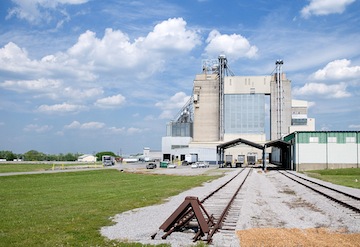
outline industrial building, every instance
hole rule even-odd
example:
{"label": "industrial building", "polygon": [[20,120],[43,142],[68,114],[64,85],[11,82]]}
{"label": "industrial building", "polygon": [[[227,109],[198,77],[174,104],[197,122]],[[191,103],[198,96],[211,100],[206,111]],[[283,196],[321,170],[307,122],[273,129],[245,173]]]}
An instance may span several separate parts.
{"label": "industrial building", "polygon": [[272,151],[272,162],[276,164],[285,166],[285,168],[298,171],[343,168],[359,168],[360,156],[360,131],[296,131],[284,137],[284,146],[281,148],[274,148]]}
{"label": "industrial building", "polygon": [[[191,98],[180,111],[173,121],[167,124],[166,136],[162,138],[162,147],[163,159],[175,161],[183,161],[187,155],[193,154],[197,156],[199,160],[214,163],[228,162],[235,165],[241,158],[243,163],[247,163],[249,158],[254,156],[256,161],[264,160],[268,155],[264,155],[265,150],[261,150],[260,146],[272,141],[279,140],[295,131],[315,131],[315,120],[307,117],[308,105],[306,101],[292,100],[291,91],[291,82],[282,71],[283,60],[278,60],[275,64],[275,72],[269,75],[257,76],[235,76],[230,69],[225,56],[220,55],[218,59],[204,60],[202,66],[202,73],[196,75],[193,84],[193,92]],[[268,124],[270,133],[266,133],[266,115],[270,119]],[[222,147],[223,154],[219,157],[218,146]],[[271,149],[267,148],[265,153],[270,153]],[[276,146],[278,142],[271,142]],[[235,143],[234,140],[243,140]],[[231,143],[231,146],[226,143]]]}

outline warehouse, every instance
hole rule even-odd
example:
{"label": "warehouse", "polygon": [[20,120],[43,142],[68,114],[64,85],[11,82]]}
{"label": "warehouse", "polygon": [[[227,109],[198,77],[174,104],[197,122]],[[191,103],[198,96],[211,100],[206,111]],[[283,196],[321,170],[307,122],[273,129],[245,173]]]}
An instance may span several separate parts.
{"label": "warehouse", "polygon": [[280,164],[289,169],[299,171],[322,169],[351,168],[359,168],[360,154],[360,131],[296,131],[284,137],[283,140],[291,145],[289,148],[273,148],[271,159],[272,163]]}

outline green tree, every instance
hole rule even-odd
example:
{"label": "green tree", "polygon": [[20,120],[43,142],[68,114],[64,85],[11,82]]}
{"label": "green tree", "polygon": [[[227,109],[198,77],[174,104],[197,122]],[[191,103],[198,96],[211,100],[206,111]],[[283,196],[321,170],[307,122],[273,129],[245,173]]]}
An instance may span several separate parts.
{"label": "green tree", "polygon": [[46,160],[46,155],[43,153],[39,152],[35,150],[31,150],[27,152],[24,155],[24,160],[27,161],[42,161]]}
{"label": "green tree", "polygon": [[101,161],[102,160],[102,156],[107,155],[109,155],[115,157],[117,156],[112,152],[108,151],[102,151],[104,152],[99,152],[94,156],[96,156],[98,161]]}
{"label": "green tree", "polygon": [[5,151],[0,151],[0,159],[6,159],[7,161],[11,161],[17,158],[17,154],[16,156],[12,151],[7,151],[3,150]]}

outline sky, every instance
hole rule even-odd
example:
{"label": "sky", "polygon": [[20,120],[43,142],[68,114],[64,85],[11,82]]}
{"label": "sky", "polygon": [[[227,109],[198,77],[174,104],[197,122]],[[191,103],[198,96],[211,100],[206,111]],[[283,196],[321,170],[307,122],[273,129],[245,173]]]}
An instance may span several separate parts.
{"label": "sky", "polygon": [[94,153],[104,151],[111,151],[117,154],[127,154],[142,153],[144,146],[154,150],[161,150],[161,139],[166,133],[166,123],[173,119],[192,94],[194,75],[201,73],[203,59],[216,59],[221,54],[226,55],[230,69],[236,75],[269,75],[275,70],[275,60],[284,60],[283,70],[291,81],[293,99],[310,101],[308,116],[316,119],[316,130],[360,130],[360,0],[246,0],[242,1],[234,0],[142,0],[1,0],[0,8],[0,149],[20,153],[32,150],[50,154],[69,153]]}

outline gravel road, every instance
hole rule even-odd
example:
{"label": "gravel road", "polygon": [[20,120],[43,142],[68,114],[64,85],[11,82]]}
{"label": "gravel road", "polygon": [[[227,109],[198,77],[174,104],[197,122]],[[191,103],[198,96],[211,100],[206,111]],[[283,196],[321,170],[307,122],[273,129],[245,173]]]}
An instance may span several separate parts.
{"label": "gravel road", "polygon": [[[359,246],[360,236],[360,217],[324,198],[288,179],[275,171],[264,172],[260,170],[255,170],[244,185],[243,201],[237,225],[237,234],[239,241],[231,244],[231,246],[307,246],[315,241],[324,238],[318,246],[340,246],[344,244],[348,246]],[[193,244],[191,240],[193,233],[173,233],[165,240],[160,239],[161,233],[153,240],[149,237],[158,231],[158,228],[183,201],[186,196],[197,196],[200,200],[211,191],[217,187],[230,177],[234,176],[239,170],[209,168],[211,169],[196,169],[206,173],[226,172],[225,176],[196,188],[184,192],[167,200],[164,204],[141,208],[113,216],[114,225],[101,228],[101,234],[110,239],[116,239],[120,241],[137,242],[145,244],[153,244],[168,243],[172,246],[189,246]],[[178,173],[185,175],[185,170],[156,169],[152,172]],[[338,189],[347,191],[360,197],[360,190],[333,185]],[[221,237],[215,236],[213,246],[230,246],[229,243],[223,243]],[[335,233],[339,232],[346,235],[345,240],[340,245],[336,245],[340,240]],[[279,240],[278,236],[287,236],[284,244]],[[318,229],[313,232],[307,232],[314,229]],[[195,172],[189,169],[188,172]],[[284,233],[284,229],[289,232]]]}

